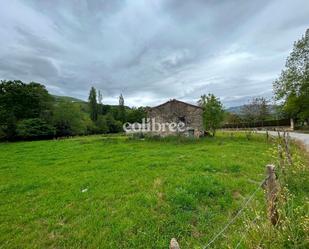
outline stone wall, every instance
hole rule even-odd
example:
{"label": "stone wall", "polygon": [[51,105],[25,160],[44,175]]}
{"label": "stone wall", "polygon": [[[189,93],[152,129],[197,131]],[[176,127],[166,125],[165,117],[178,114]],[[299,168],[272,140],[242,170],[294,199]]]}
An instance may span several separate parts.
{"label": "stone wall", "polygon": [[[152,119],[155,118],[155,121],[159,123],[169,123],[174,122],[178,123],[181,122],[185,123],[186,130],[183,134],[187,135],[191,134],[195,136],[204,130],[203,127],[203,121],[202,116],[203,112],[202,108],[190,104],[175,100],[171,100],[163,104],[148,110],[148,118]],[[168,130],[162,132],[160,132],[160,135],[168,135],[174,133]],[[191,130],[191,132],[188,131]]]}

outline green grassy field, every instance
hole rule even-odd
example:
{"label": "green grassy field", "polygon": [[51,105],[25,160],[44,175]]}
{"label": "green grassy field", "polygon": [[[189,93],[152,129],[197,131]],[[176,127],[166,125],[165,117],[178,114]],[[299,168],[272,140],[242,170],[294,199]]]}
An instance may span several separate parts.
{"label": "green grassy field", "polygon": [[[61,140],[8,143],[0,143],[0,247],[5,248],[161,248],[168,248],[171,237],[176,237],[183,248],[202,248],[235,213],[243,202],[257,187],[260,181],[264,178],[265,165],[272,160],[268,152],[270,145],[266,143],[264,136],[255,136],[249,142],[243,134],[232,138],[227,135],[219,134],[217,138],[207,138],[195,141],[168,140],[164,141],[130,140],[124,137],[92,136]],[[215,244],[215,248],[224,248],[219,245],[235,246],[241,237],[244,230],[241,218]],[[254,205],[264,209],[264,192],[259,191]]]}

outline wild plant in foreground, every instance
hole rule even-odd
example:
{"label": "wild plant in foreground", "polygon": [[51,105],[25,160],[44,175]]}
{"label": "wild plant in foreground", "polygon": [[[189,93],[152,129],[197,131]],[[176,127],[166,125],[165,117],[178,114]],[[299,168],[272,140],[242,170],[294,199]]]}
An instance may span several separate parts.
{"label": "wild plant in foreground", "polygon": [[[276,205],[279,218],[277,225],[273,226],[267,218],[265,212],[260,216],[265,218],[260,219],[253,223],[248,219],[246,220],[247,226],[250,230],[243,244],[247,246],[243,248],[297,248],[309,248],[309,200],[308,196],[309,188],[309,174],[308,165],[306,160],[301,153],[306,153],[293,144],[292,146],[285,144],[284,138],[279,137],[277,141],[268,153],[270,153],[277,168],[276,172],[278,181],[281,186],[277,197],[277,201]],[[284,146],[289,146],[290,151],[285,149]]]}

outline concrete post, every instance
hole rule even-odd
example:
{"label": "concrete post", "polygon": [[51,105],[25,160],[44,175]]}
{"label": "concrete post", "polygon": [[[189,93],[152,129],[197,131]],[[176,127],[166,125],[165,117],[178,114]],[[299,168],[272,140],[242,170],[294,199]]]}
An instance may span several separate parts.
{"label": "concrete post", "polygon": [[294,130],[295,127],[294,126],[294,119],[292,118],[290,118],[290,128],[293,132]]}

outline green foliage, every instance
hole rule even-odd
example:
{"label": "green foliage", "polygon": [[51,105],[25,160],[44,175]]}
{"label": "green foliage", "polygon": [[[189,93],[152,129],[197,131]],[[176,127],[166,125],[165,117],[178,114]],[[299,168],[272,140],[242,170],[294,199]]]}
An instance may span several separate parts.
{"label": "green foliage", "polygon": [[18,122],[16,132],[17,130],[17,136],[24,139],[35,138],[33,139],[40,138],[50,138],[54,136],[55,134],[55,128],[52,126],[48,124],[43,120],[38,118],[34,118],[32,119],[23,119],[22,121]]}
{"label": "green foliage", "polygon": [[12,139],[16,134],[16,130],[17,122],[24,119],[35,118],[42,118],[46,120],[50,119],[51,115],[52,103],[52,97],[48,93],[44,86],[38,83],[33,82],[26,84],[21,81],[14,80],[16,81],[1,81],[0,86],[0,124],[5,132],[8,139]]}
{"label": "green foliage", "polygon": [[54,112],[53,121],[56,131],[57,136],[70,136],[80,134],[86,134],[87,132],[87,126],[89,126],[89,118],[81,112],[80,107],[80,106],[74,103],[68,102],[61,102],[56,105]]}
{"label": "green foliage", "polygon": [[92,121],[96,121],[98,116],[98,106],[97,102],[96,89],[93,87],[92,87],[89,94],[89,99],[88,97],[89,103],[90,117]]}
{"label": "green foliage", "polygon": [[[255,246],[259,245],[259,248],[268,248],[279,249],[283,248],[292,249],[296,248],[303,249],[307,249],[309,245],[309,218],[308,214],[309,208],[309,201],[308,197],[309,189],[309,171],[307,166],[308,162],[308,158],[304,157],[305,152],[300,149],[293,143],[290,148],[292,152],[292,165],[289,165],[287,161],[287,151],[283,149],[283,139],[277,140],[269,151],[276,166],[276,174],[280,185],[279,192],[276,199],[276,209],[278,210],[279,220],[277,226],[273,226],[268,219],[265,211],[255,211],[259,218],[258,222],[253,223],[249,221],[247,223],[251,223],[250,230],[243,243],[245,247],[243,248],[258,248]],[[278,151],[281,145],[282,150]]]}
{"label": "green foliage", "polygon": [[146,109],[145,107],[140,107],[136,108],[134,107],[128,110],[127,109],[126,121],[132,123],[138,122],[141,123],[143,118],[147,118]]}
{"label": "green foliage", "polygon": [[141,122],[141,119],[146,116],[145,109],[140,107],[131,109],[124,106],[124,99],[121,94],[119,98],[119,105],[115,106],[107,105],[102,105],[102,95],[100,91],[98,95],[99,103],[97,103],[96,89],[93,86],[90,91],[88,103],[75,98],[64,96],[51,96],[43,85],[33,82],[26,84],[21,81],[1,81],[0,86],[0,140],[7,139],[11,140],[22,139],[31,139],[31,135],[35,139],[46,137],[51,137],[53,133],[52,125],[56,131],[56,136],[67,136],[102,133],[113,133],[122,132],[122,125],[128,118],[132,123],[137,122]]}
{"label": "green foliage", "polygon": [[226,112],[224,114],[224,123],[227,124],[234,124],[232,125],[238,124],[242,122],[242,120],[240,116],[234,113]]}
{"label": "green foliage", "polygon": [[6,134],[4,130],[3,131],[3,127],[0,126],[0,140],[2,140],[6,138]]}
{"label": "green foliage", "polygon": [[108,125],[106,116],[100,115],[99,115],[97,120],[96,122],[96,126],[98,130],[96,130],[100,133],[108,133],[109,131],[109,127]]}
{"label": "green foliage", "polygon": [[273,84],[275,94],[277,100],[283,100],[284,104],[285,110],[291,117],[304,121],[309,119],[309,28],[305,35],[301,39],[294,43],[293,50],[287,59],[285,67],[280,76]]}
{"label": "green foliage", "polygon": [[266,127],[285,126],[289,126],[290,124],[290,119],[280,119],[278,120],[270,120],[254,122],[253,121],[249,122],[231,123],[225,123],[223,126],[222,124],[222,128],[251,128],[262,127]]}
{"label": "green foliage", "polygon": [[263,97],[259,97],[257,98],[253,98],[248,104],[244,105],[241,111],[243,117],[245,121],[250,122],[262,122],[266,120],[270,115],[268,104],[269,101]]}
{"label": "green foliage", "polygon": [[126,119],[126,115],[124,103],[124,99],[122,93],[119,97],[119,105],[118,109],[119,107],[118,111],[117,120],[122,121],[120,122],[124,123]]}
{"label": "green foliage", "polygon": [[212,135],[215,136],[216,131],[217,127],[218,129],[224,118],[224,113],[222,104],[218,98],[216,98],[213,94],[209,94],[206,96],[207,95],[202,95],[200,100],[199,103],[203,108],[203,121],[205,130],[212,132]]}
{"label": "green foliage", "polygon": [[105,115],[106,121],[108,128],[109,133],[115,133],[123,131],[122,126],[122,122],[118,120],[115,120],[114,115],[113,117],[112,113],[108,113],[106,116]]}

